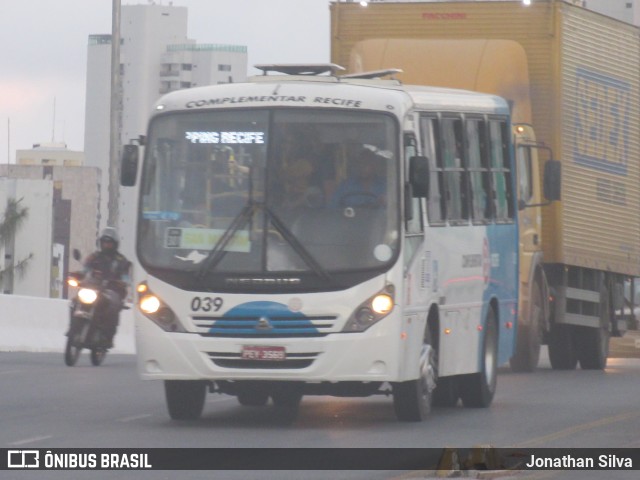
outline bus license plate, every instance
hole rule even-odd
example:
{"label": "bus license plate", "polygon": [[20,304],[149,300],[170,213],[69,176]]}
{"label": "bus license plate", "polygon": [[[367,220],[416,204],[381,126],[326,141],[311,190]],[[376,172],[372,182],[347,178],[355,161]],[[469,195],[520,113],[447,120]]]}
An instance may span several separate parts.
{"label": "bus license plate", "polygon": [[271,346],[243,346],[242,351],[242,359],[250,360],[269,361],[281,361],[286,359],[285,347]]}

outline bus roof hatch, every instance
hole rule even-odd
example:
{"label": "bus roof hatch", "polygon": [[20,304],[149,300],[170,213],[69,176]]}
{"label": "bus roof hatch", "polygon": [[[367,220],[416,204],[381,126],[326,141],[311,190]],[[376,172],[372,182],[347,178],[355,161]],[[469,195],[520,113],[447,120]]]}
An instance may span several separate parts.
{"label": "bus roof hatch", "polygon": [[313,76],[328,73],[335,75],[336,72],[345,70],[345,68],[339,65],[331,63],[327,63],[325,64],[265,64],[255,65],[255,68],[262,71],[264,75],[268,75],[269,72],[274,72],[289,75],[306,75]]}

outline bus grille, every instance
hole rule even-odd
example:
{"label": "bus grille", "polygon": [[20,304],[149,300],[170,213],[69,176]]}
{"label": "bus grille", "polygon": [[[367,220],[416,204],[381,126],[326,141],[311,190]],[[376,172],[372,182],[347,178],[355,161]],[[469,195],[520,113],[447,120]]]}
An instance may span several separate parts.
{"label": "bus grille", "polygon": [[306,316],[302,319],[300,315],[285,316],[287,315],[235,316],[193,316],[192,319],[200,335],[207,337],[269,338],[314,337],[322,337],[334,331],[337,316]]}

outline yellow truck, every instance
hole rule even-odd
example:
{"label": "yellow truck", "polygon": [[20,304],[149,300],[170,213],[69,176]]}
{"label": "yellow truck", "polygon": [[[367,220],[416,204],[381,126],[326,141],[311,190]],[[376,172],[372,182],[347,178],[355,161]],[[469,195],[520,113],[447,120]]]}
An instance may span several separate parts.
{"label": "yellow truck", "polygon": [[[520,291],[517,351],[510,363],[515,371],[532,371],[538,364],[541,345],[547,344],[553,369],[604,369],[607,362],[610,335],[620,335],[627,326],[614,313],[622,307],[624,283],[640,274],[640,33],[638,28],[561,0],[537,0],[527,7],[520,1],[382,2],[368,4],[336,2],[331,4],[331,54],[333,63],[348,66],[349,73],[402,70],[395,76],[404,83],[460,88],[499,95],[510,101],[518,167],[520,247]],[[552,156],[562,164],[562,200],[546,203],[540,177],[545,162]]]}

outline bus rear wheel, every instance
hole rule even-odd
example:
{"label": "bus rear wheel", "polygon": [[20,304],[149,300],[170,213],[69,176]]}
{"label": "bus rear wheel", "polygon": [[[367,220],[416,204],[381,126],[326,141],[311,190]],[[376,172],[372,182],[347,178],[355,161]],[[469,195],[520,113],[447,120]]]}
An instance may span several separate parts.
{"label": "bus rear wheel", "polygon": [[460,376],[460,396],[465,407],[482,408],[488,407],[491,403],[495,394],[497,384],[498,334],[496,317],[493,307],[489,307],[484,332],[484,337],[482,347],[482,358],[481,371],[477,373]]}
{"label": "bus rear wheel", "polygon": [[514,355],[510,360],[510,366],[513,372],[531,372],[535,370],[539,362],[540,353],[543,336],[543,316],[544,308],[541,288],[537,280],[532,284],[528,315],[529,321],[527,325],[518,325],[516,351]]}
{"label": "bus rear wheel", "polygon": [[262,407],[267,405],[269,398],[268,392],[264,391],[257,391],[242,391],[237,394],[237,399],[240,405],[244,406],[253,407]]}
{"label": "bus rear wheel", "polygon": [[277,382],[272,387],[270,395],[274,404],[277,408],[293,410],[297,410],[301,402],[304,393],[303,390],[303,385],[296,382]]}
{"label": "bus rear wheel", "polygon": [[205,400],[207,383],[202,381],[165,380],[164,384],[165,388],[165,396],[170,417],[174,420],[194,420],[199,418],[203,410]]}

